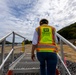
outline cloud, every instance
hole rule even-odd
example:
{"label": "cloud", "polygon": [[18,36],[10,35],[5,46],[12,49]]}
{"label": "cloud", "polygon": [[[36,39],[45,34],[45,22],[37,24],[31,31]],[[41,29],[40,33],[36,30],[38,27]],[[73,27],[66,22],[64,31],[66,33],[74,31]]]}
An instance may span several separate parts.
{"label": "cloud", "polygon": [[7,6],[9,7],[10,11],[10,13],[14,16],[18,18],[23,17],[24,14],[25,16],[29,13],[32,13],[33,10],[32,10],[35,5],[37,0],[33,1],[35,0],[7,0]]}
{"label": "cloud", "polygon": [[41,0],[0,0],[0,29],[1,27],[0,32],[0,37],[1,37],[8,33],[9,32],[14,31],[19,33],[29,39],[32,39],[34,31],[37,26],[39,26],[39,21],[43,18],[47,18],[49,20],[49,24],[53,26],[58,30],[62,28],[75,22],[76,22],[76,0],[43,0],[45,1]]}

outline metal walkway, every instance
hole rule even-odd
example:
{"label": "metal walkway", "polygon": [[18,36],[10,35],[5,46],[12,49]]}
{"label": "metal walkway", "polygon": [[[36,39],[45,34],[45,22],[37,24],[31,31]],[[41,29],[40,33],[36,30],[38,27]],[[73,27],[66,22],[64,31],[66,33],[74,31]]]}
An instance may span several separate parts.
{"label": "metal walkway", "polygon": [[[30,54],[26,54],[24,53],[22,56],[18,58],[16,61],[13,62],[13,64],[10,65],[9,67],[9,71],[12,71],[12,74],[11,75],[41,75],[39,74],[40,71],[39,70],[41,69],[39,68],[39,63],[37,59],[35,59],[35,61],[32,61],[30,57],[31,57]],[[60,72],[60,75],[71,75],[69,71],[63,62],[63,61],[60,61],[61,59],[58,58],[58,64],[57,64],[57,67],[59,69]],[[65,68],[63,69],[63,68]],[[63,73],[63,72],[65,72]],[[63,64],[62,63],[63,63]],[[65,67],[64,66],[65,66]],[[66,68],[66,69],[65,69]],[[9,74],[8,75],[9,75]]]}
{"label": "metal walkway", "polygon": [[[31,54],[29,53],[25,54],[27,53],[25,53],[23,54],[9,66],[9,71],[7,72],[10,72],[11,70],[12,74],[10,75],[41,75],[39,74],[40,70],[39,66],[40,64],[36,58],[35,61],[32,61],[30,57],[31,57]],[[71,75],[69,71],[66,66],[62,60],[60,56],[58,58],[57,68],[60,72],[60,75]],[[9,75],[9,74],[10,73],[6,74]]]}
{"label": "metal walkway", "polygon": [[[17,60],[11,65],[9,66],[11,67],[8,69],[13,71],[13,75],[39,75],[39,63],[37,59],[36,58],[34,62],[33,62],[30,57],[30,54],[24,54],[19,58],[18,62]],[[23,57],[23,58],[22,59],[22,57]],[[17,61],[17,62],[16,63],[16,61]]]}
{"label": "metal walkway", "polygon": [[[15,37],[18,36],[24,39],[22,40],[25,41],[26,39],[26,38],[14,32],[11,33],[10,33],[2,38],[1,37],[0,42],[2,42],[1,56],[0,67],[0,75],[40,75],[39,72],[40,72],[39,69],[40,71],[39,67],[39,63],[37,59],[33,62],[30,57],[30,53],[26,54],[25,51],[22,52],[17,55],[19,56],[15,55],[16,53],[15,52],[17,48],[18,50],[23,47],[26,47],[24,46],[15,47]],[[65,63],[64,62],[64,55],[63,42],[65,43],[70,47],[76,51],[76,46],[75,46],[67,40],[57,33],[58,34],[56,34],[60,41],[60,46],[61,54],[57,54],[58,56],[58,62],[57,67],[60,72],[60,75],[75,75],[75,72],[74,74],[70,72]],[[11,35],[12,34],[13,34],[12,43],[12,47],[8,54],[7,54],[5,58],[5,51],[4,53],[5,49],[5,42],[7,37]],[[7,66],[7,68],[4,67]]]}

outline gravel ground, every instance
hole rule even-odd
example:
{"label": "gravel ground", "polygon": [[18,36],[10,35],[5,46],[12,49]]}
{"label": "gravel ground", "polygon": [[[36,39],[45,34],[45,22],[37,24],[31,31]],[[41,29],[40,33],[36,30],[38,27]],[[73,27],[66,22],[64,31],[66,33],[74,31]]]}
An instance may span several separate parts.
{"label": "gravel ground", "polygon": [[[7,72],[9,68],[9,66],[11,62],[11,57],[9,57],[8,61],[5,63],[4,68],[4,74],[2,75],[5,75]],[[18,53],[20,54],[16,53],[14,56],[14,60],[15,60],[23,53]],[[1,53],[0,55],[0,65],[1,63]],[[4,55],[7,56],[7,54]]]}
{"label": "gravel ground", "polygon": [[[66,60],[66,65],[71,74],[72,75],[76,75],[76,62],[71,62],[73,61]],[[63,75],[64,68],[64,67],[60,61],[59,59],[58,61],[58,66],[57,66],[59,70],[61,75]],[[69,75],[65,69],[65,74],[64,75]]]}

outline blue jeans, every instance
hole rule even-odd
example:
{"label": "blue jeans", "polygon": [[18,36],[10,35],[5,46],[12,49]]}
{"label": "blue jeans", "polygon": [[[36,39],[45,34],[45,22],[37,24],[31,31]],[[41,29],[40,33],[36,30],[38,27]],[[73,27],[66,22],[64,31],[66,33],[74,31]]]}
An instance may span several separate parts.
{"label": "blue jeans", "polygon": [[56,53],[48,52],[37,52],[37,57],[40,63],[40,75],[55,75],[57,62],[57,54]]}

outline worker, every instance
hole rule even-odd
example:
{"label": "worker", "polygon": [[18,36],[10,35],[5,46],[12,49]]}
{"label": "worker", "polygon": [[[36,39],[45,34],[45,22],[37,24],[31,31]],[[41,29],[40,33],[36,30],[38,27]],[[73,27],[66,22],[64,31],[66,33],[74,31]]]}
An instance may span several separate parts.
{"label": "worker", "polygon": [[35,49],[36,51],[38,61],[39,59],[40,65],[40,75],[55,75],[56,71],[57,59],[57,54],[58,50],[56,44],[56,32],[55,28],[47,24],[49,23],[47,19],[43,19],[41,20],[40,21],[40,26],[36,28],[34,34],[32,42],[32,45],[31,58],[34,62],[35,58]]}

